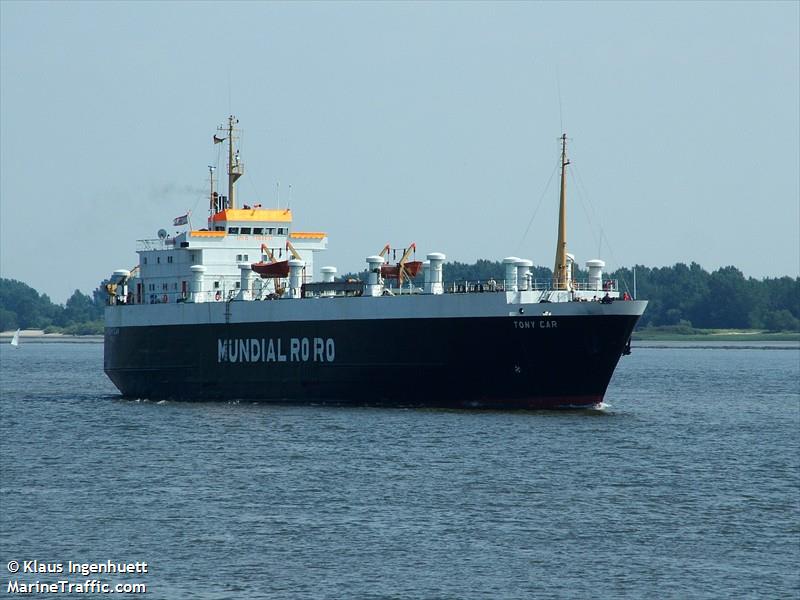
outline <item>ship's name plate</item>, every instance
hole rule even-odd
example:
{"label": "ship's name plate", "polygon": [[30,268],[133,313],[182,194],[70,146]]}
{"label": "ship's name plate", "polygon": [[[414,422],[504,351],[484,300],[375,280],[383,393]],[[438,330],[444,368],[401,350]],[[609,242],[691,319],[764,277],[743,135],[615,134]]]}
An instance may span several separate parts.
{"label": "ship's name plate", "polygon": [[333,338],[308,337],[292,338],[287,339],[277,338],[238,338],[226,339],[218,338],[217,349],[218,363],[226,362],[230,363],[285,362],[335,362],[335,342]]}
{"label": "ship's name plate", "polygon": [[555,320],[541,319],[539,320],[514,320],[514,327],[517,329],[531,329],[538,328],[542,329],[557,328],[559,323]]}

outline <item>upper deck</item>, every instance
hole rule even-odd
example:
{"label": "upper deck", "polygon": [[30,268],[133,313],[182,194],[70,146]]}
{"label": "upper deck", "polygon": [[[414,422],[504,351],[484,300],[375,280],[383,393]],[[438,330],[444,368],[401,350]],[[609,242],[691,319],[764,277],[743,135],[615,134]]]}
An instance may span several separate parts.
{"label": "upper deck", "polygon": [[[589,278],[579,283],[573,279],[575,260],[567,251],[563,223],[564,202],[563,179],[566,167],[566,137],[562,135],[562,188],[560,226],[557,257],[552,279],[538,280],[531,278],[532,261],[511,256],[503,260],[503,271],[495,278],[471,281],[445,280],[443,272],[444,253],[428,253],[426,263],[411,258],[417,244],[393,251],[403,257],[395,264],[385,264],[389,245],[378,255],[367,257],[366,281],[335,281],[335,267],[325,267],[315,272],[315,254],[327,249],[327,234],[319,231],[293,231],[293,214],[290,208],[265,208],[260,204],[237,204],[235,183],[245,172],[234,144],[237,120],[231,116],[225,129],[220,128],[221,137],[214,136],[214,144],[228,141],[228,196],[219,195],[215,190],[214,167],[210,167],[209,213],[204,228],[192,228],[188,213],[173,220],[173,226],[189,225],[188,229],[170,237],[164,229],[159,232],[159,238],[138,240],[136,248],[140,262],[132,271],[116,270],[109,286],[110,303],[119,305],[194,304],[274,300],[299,300],[310,298],[422,296],[503,295],[509,303],[513,297],[523,298],[526,303],[610,302],[621,296],[617,282],[603,279],[604,261],[597,259],[588,261]],[[417,278],[419,269],[424,269],[423,277]]]}

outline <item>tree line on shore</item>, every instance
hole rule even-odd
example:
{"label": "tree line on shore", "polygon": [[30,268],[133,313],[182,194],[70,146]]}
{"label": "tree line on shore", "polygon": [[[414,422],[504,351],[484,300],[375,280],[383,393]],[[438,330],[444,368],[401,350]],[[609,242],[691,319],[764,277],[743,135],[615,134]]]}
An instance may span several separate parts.
{"label": "tree line on shore", "polygon": [[58,332],[79,335],[103,334],[102,318],[107,296],[103,284],[93,291],[91,296],[83,293],[76,289],[64,305],[54,304],[46,294],[39,294],[36,290],[24,283],[16,280],[0,278],[0,332],[17,329],[42,329],[48,332]]}
{"label": "tree line on shore", "polygon": [[[634,269],[636,274],[636,297],[650,302],[637,328],[660,327],[679,333],[692,333],[694,329],[755,329],[771,331],[800,331],[800,277],[746,278],[740,270],[732,266],[723,267],[710,273],[693,261],[690,265],[680,263],[665,267],[649,267],[638,265],[604,273],[603,279],[617,280],[621,292],[634,293]],[[505,268],[501,261],[479,260],[473,264],[454,262],[444,264],[444,277],[447,282],[503,280]],[[549,267],[536,266],[531,269],[533,279],[544,282],[552,280],[552,271]],[[574,279],[579,281],[587,279],[588,272],[577,267]],[[364,273],[354,275],[363,279]]]}
{"label": "tree line on shore", "polygon": [[[634,269],[636,276],[636,296],[650,302],[639,324],[639,328],[657,327],[670,328],[674,331],[690,333],[696,328],[733,329],[756,329],[772,331],[800,331],[800,277],[747,278],[736,267],[728,266],[709,272],[694,262],[687,266],[681,262],[669,267],[626,267],[604,274],[604,278],[617,280],[621,291],[633,293]],[[54,304],[46,294],[41,294],[23,282],[0,278],[0,330],[33,329],[78,334],[103,333],[102,315],[106,303],[105,280],[89,295],[76,290],[64,305]],[[444,264],[445,281],[470,281],[503,280],[504,266],[500,261],[479,260],[473,264],[454,262]],[[548,267],[533,267],[533,279],[549,281],[553,274]],[[578,268],[574,279],[585,279],[586,273]],[[344,278],[364,274],[346,274]]]}

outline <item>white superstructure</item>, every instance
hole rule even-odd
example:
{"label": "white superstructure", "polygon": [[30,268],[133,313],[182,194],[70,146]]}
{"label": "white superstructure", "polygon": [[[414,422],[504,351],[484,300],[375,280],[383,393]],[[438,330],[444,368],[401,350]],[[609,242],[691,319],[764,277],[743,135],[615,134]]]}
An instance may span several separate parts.
{"label": "white superstructure", "polygon": [[[401,250],[402,258],[395,266],[387,264],[388,244],[380,254],[367,257],[367,276],[365,281],[334,282],[336,268],[327,266],[315,273],[315,254],[327,249],[327,233],[314,231],[296,231],[292,229],[293,216],[289,208],[264,208],[259,204],[236,206],[236,183],[245,170],[234,144],[236,118],[231,116],[226,127],[220,127],[221,136],[214,136],[214,144],[228,140],[228,196],[220,196],[214,189],[214,170],[210,166],[209,214],[205,228],[192,229],[187,215],[175,219],[174,226],[186,225],[188,229],[170,238],[162,228],[157,239],[138,240],[137,245],[139,264],[131,271],[120,269],[113,273],[108,289],[113,304],[142,305],[290,299],[308,297],[365,296],[375,298],[398,295],[433,295],[493,292],[505,292],[507,303],[542,303],[613,300],[620,297],[616,281],[603,281],[604,261],[597,259],[588,261],[589,282],[578,282],[573,279],[575,257],[566,251],[565,220],[564,171],[569,162],[566,158],[566,137],[562,135],[562,187],[556,267],[552,280],[541,281],[532,278],[532,260],[511,256],[504,259],[504,280],[447,282],[443,272],[444,254],[436,252],[427,254],[425,263],[410,261],[415,243]],[[424,273],[424,283],[420,288],[410,282],[419,269]],[[392,277],[398,282],[398,288],[392,285]]]}
{"label": "white superstructure", "polygon": [[[327,248],[327,235],[322,232],[295,232],[291,231],[292,217],[291,209],[223,209],[209,219],[210,227],[199,230],[188,230],[176,236],[150,240],[140,240],[137,244],[139,259],[138,271],[128,281],[127,302],[150,304],[181,301],[208,301],[228,299],[237,294],[241,285],[240,263],[269,262],[271,253],[277,261],[291,259],[293,255],[286,242],[305,264],[302,278],[304,283],[317,279],[314,274],[315,254]],[[262,292],[269,293],[276,291],[274,281],[254,276],[253,281],[253,299],[258,298]],[[198,279],[197,272],[201,273],[202,288],[195,290],[191,282]],[[189,296],[193,291],[202,292],[199,296]],[[196,266],[204,266],[205,270],[191,269]]]}

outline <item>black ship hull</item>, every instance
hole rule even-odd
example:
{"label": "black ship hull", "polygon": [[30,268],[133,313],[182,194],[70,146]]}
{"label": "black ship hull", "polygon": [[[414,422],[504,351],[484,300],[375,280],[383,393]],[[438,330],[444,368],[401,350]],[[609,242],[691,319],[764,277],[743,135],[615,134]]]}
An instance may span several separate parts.
{"label": "black ship hull", "polygon": [[618,361],[626,347],[639,315],[614,314],[526,317],[355,319],[349,320],[151,325],[105,328],[105,371],[125,398],[192,400],[240,400],[283,403],[327,403],[341,405],[365,405],[543,409],[589,407],[601,403]]}

